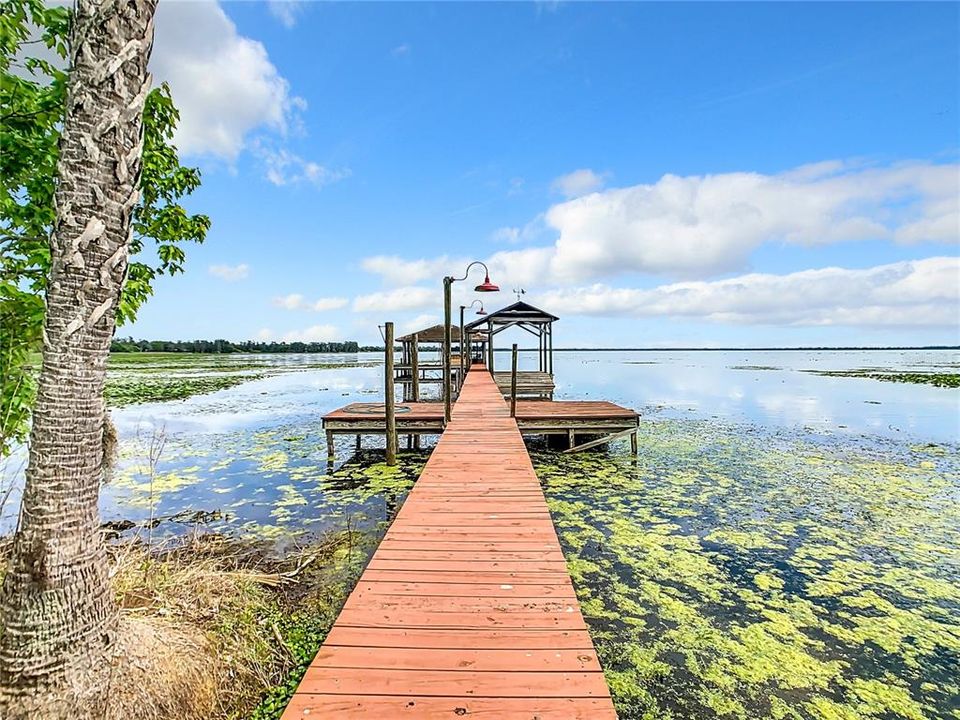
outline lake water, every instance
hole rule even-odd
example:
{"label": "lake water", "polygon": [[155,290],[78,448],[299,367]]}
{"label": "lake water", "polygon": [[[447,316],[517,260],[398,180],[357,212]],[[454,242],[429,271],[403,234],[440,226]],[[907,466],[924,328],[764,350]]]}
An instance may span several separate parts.
{"label": "lake water", "polygon": [[[382,399],[382,355],[374,353],[355,356],[254,356],[258,362],[287,372],[188,400],[138,405],[112,410],[121,439],[120,467],[103,492],[102,510],[105,521],[138,521],[174,515],[189,520],[197,510],[219,527],[218,512],[234,526],[276,536],[338,527],[353,512],[378,500],[358,481],[355,498],[344,495],[345,478],[352,473],[372,473],[379,456],[370,453],[354,458],[352,437],[338,437],[339,484],[330,492],[320,416],[347,403]],[[555,356],[556,398],[605,399],[640,410],[645,423],[662,420],[703,421],[738,429],[747,434],[761,430],[827,439],[843,438],[866,445],[878,442],[954,446],[960,441],[960,391],[932,386],[820,375],[806,371],[871,368],[957,372],[960,358],[954,351],[626,351],[604,352],[558,351]],[[2,465],[0,496],[10,493],[0,512],[0,532],[8,532],[14,523],[25,454],[20,451]],[[189,376],[247,366],[252,356],[232,355],[209,360],[214,369],[185,365],[181,374]],[[307,363],[337,364],[357,360],[369,366],[295,371]],[[426,456],[409,455],[401,467],[414,480]],[[520,352],[520,369],[535,366],[535,352]],[[509,366],[509,354],[497,353],[497,368]],[[124,366],[117,374],[137,375],[137,366]],[[365,445],[382,448],[382,439],[367,438]],[[152,464],[150,445],[160,457]]]}
{"label": "lake water", "polygon": [[[643,417],[637,461],[622,442],[605,451],[563,457],[536,445],[531,452],[619,711],[624,718],[821,718],[825,720],[958,718],[960,663],[960,390],[817,374],[806,371],[869,368],[958,372],[958,353],[946,351],[820,352],[571,352],[556,353],[557,398],[607,399],[639,410]],[[339,438],[337,467],[327,467],[320,416],[347,403],[381,399],[382,366],[288,372],[189,400],[127,407],[113,412],[122,439],[119,465],[102,494],[102,517],[133,533],[155,537],[203,528],[283,541],[348,527],[382,532],[420,472],[429,452],[402,453],[398,468],[385,468],[378,440],[366,439],[371,449],[355,454],[352,437]],[[0,523],[7,532],[13,524],[22,453],[6,462],[2,483],[10,492]],[[524,353],[521,368],[535,363],[535,353]],[[509,355],[497,354],[497,367],[508,367]],[[295,365],[299,360],[281,355],[275,361]]]}

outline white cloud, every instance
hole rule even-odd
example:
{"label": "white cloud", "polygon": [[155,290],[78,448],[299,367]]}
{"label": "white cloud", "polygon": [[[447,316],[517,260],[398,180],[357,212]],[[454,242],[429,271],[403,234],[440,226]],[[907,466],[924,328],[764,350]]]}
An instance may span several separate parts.
{"label": "white cloud", "polygon": [[276,306],[288,310],[306,310],[316,312],[322,312],[342,308],[346,306],[349,302],[346,298],[334,297],[321,298],[313,301],[306,300],[302,294],[291,294],[284,296],[274,298],[273,303]]}
{"label": "white cloud", "polygon": [[[692,281],[744,269],[758,246],[789,243],[807,246],[872,239],[893,243],[960,242],[960,165],[916,162],[876,167],[841,161],[828,161],[773,175],[745,173],[684,177],[666,175],[654,184],[607,190],[556,205],[524,227],[501,228],[494,237],[510,242],[541,236],[547,227],[559,234],[554,244],[498,251],[486,259],[492,280],[506,291],[521,286],[535,294],[539,288],[554,288],[538,297],[551,307],[574,313],[647,316],[669,315],[735,323],[870,325],[946,325],[958,323],[958,274],[956,258],[934,258],[857,270],[830,268],[778,275],[756,273],[714,282],[678,282],[647,290],[584,285],[629,273],[662,274]],[[354,310],[439,310],[439,279],[446,274],[460,275],[468,260],[448,256],[407,260],[393,255],[365,258],[362,267],[400,289],[355,298]],[[455,304],[462,295],[469,302],[469,283],[455,284]],[[418,287],[422,281],[436,282],[437,290]]]}
{"label": "white cloud", "polygon": [[242,263],[234,266],[221,264],[209,266],[208,270],[209,274],[230,282],[238,281],[247,278],[249,274],[249,265]]}
{"label": "white cloud", "polygon": [[932,326],[957,327],[960,322],[960,257],[935,257],[926,259],[901,262],[864,269],[824,268],[781,275],[752,274],[711,282],[682,282],[646,289],[612,288],[604,285],[553,291],[538,296],[537,300],[556,312],[583,315],[682,318],[742,324],[873,326]]}
{"label": "white cloud", "polygon": [[285,333],[281,336],[281,340],[285,342],[329,342],[341,340],[341,334],[339,330],[336,326],[329,324],[317,324],[301,330],[296,330]]}
{"label": "white cloud", "polygon": [[271,14],[285,27],[289,29],[295,26],[299,15],[304,11],[304,4],[298,0],[268,0],[268,8]]}
{"label": "white cloud", "polygon": [[358,312],[397,312],[423,309],[432,307],[437,309],[442,303],[442,292],[439,285],[435,288],[429,288],[416,286],[400,287],[393,290],[373,293],[356,297],[353,302],[353,311]]}
{"label": "white cloud", "polygon": [[626,272],[665,274],[680,277],[705,277],[744,268],[751,252],[762,244],[781,242],[810,245],[869,239],[886,239],[903,243],[927,241],[956,243],[960,235],[960,166],[916,163],[870,168],[831,162],[798,168],[782,174],[738,173],[681,177],[666,174],[658,182],[599,192],[550,207],[545,222],[559,234],[549,258],[549,276],[558,281],[576,282]]}
{"label": "white cloud", "polygon": [[283,134],[295,119],[296,111],[305,109],[305,101],[290,94],[288,83],[272,64],[262,43],[240,35],[236,27],[217,2],[161,2],[156,13],[156,39],[150,67],[158,81],[168,81],[181,116],[174,140],[181,152],[188,154],[207,154],[233,161],[244,146],[247,135],[256,129],[265,128]]}
{"label": "white cloud", "polygon": [[514,244],[520,241],[521,228],[517,227],[510,227],[507,226],[496,229],[491,235],[491,240],[495,242],[504,242]]}
{"label": "white cloud", "polygon": [[553,248],[533,248],[502,251],[494,254],[486,261],[490,270],[492,282],[507,290],[515,286],[538,287],[553,284],[553,279],[550,275],[551,271],[551,263],[554,253]]}
{"label": "white cloud", "polygon": [[263,328],[258,331],[256,335],[256,339],[262,341],[268,341],[274,337],[274,332],[269,328]]}
{"label": "white cloud", "polygon": [[550,186],[552,190],[568,198],[574,198],[594,192],[602,188],[604,184],[604,177],[590,169],[579,169],[554,179]]}
{"label": "white cloud", "polygon": [[304,296],[299,294],[290,294],[290,295],[274,298],[273,304],[278,307],[289,310],[294,310],[301,309],[305,301]]}
{"label": "white cloud", "polygon": [[506,226],[496,229],[490,236],[491,241],[501,243],[515,244],[532,242],[542,237],[544,233],[547,229],[544,223],[544,216],[541,214],[521,227],[515,226]]}
{"label": "white cloud", "polygon": [[416,331],[432,327],[442,322],[441,318],[437,315],[427,313],[418,315],[415,317],[400,324],[398,329],[401,336]]}
{"label": "white cloud", "polygon": [[348,304],[347,298],[333,297],[321,298],[313,301],[308,307],[315,312],[321,312],[343,308]]}
{"label": "white cloud", "polygon": [[258,140],[252,144],[253,152],[260,158],[264,165],[266,180],[277,186],[293,185],[307,182],[319,188],[337,182],[350,176],[351,172],[348,168],[331,169],[303,158],[285,148]]}
{"label": "white cloud", "polygon": [[400,57],[404,56],[409,55],[412,49],[411,45],[407,43],[403,43],[391,49],[391,54],[395,57]]}
{"label": "white cloud", "polygon": [[365,271],[379,275],[387,284],[402,286],[411,285],[426,279],[433,279],[439,283],[445,275],[449,275],[455,268],[461,272],[469,264],[470,260],[454,259],[444,256],[434,259],[406,260],[397,256],[387,256],[382,255],[365,258],[360,265]]}

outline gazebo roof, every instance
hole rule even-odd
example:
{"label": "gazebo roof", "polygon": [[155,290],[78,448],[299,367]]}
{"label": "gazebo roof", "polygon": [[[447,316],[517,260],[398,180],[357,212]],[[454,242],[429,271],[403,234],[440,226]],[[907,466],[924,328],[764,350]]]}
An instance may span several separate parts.
{"label": "gazebo roof", "polygon": [[[444,336],[444,324],[439,324],[396,338],[400,342],[412,342],[415,334],[419,343],[442,343]],[[459,327],[455,326],[451,326],[451,339],[455,342],[459,341]]]}
{"label": "gazebo roof", "polygon": [[472,329],[484,326],[489,323],[493,325],[503,325],[520,322],[524,323],[547,324],[557,321],[558,317],[525,302],[519,301],[511,305],[491,313],[466,325],[464,329]]}

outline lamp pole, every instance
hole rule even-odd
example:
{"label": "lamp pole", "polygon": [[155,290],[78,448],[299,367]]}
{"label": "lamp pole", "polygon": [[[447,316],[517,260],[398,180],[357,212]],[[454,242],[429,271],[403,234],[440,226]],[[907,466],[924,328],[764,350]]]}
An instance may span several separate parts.
{"label": "lamp pole", "polygon": [[474,261],[468,265],[463,277],[456,278],[452,276],[443,277],[444,309],[444,335],[442,364],[443,368],[443,384],[444,414],[445,424],[450,421],[452,413],[451,384],[451,336],[452,310],[451,306],[452,286],[454,282],[465,280],[474,265],[480,265],[485,270],[485,279],[483,283],[475,287],[476,292],[498,292],[500,288],[490,282],[489,271],[484,262]]}

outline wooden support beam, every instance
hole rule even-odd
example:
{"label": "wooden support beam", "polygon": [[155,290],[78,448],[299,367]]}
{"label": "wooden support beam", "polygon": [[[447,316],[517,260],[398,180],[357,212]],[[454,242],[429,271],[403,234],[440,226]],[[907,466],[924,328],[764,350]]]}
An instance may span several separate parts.
{"label": "wooden support beam", "polygon": [[515,342],[512,346],[512,360],[511,383],[510,406],[510,417],[516,417],[517,387],[518,353],[518,346]]}
{"label": "wooden support beam", "polygon": [[449,423],[451,419],[452,400],[451,395],[451,372],[452,338],[451,325],[452,319],[451,298],[453,278],[448,276],[443,278],[444,326],[444,335],[442,353],[443,372],[442,393],[444,405],[444,417],[445,423]]}
{"label": "wooden support beam", "polygon": [[410,351],[410,360],[412,381],[411,392],[411,401],[415,402],[419,402],[419,359],[418,355],[419,351],[419,336],[414,333]]}
{"label": "wooden support beam", "polygon": [[488,366],[487,370],[492,374],[494,371],[494,337],[492,333],[492,325],[488,322],[488,348],[487,346],[488,354]]}
{"label": "wooden support beam", "polygon": [[549,354],[548,359],[548,367],[547,372],[552,375],[554,370],[553,365],[553,336],[552,323],[547,325]]}
{"label": "wooden support beam", "polygon": [[385,371],[384,375],[385,381],[384,395],[386,430],[386,464],[391,467],[397,464],[397,444],[394,375],[394,326],[393,322],[386,322],[385,327]]}
{"label": "wooden support beam", "polygon": [[608,443],[625,436],[629,434],[635,434],[639,428],[631,428],[631,429],[618,432],[565,450],[560,454],[570,454],[588,449],[599,445]]}

